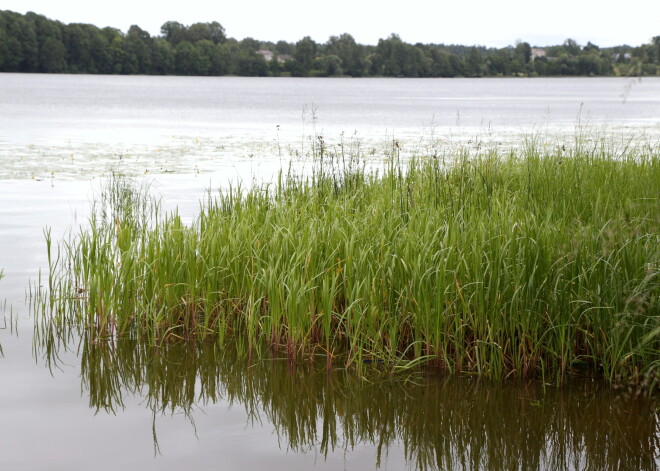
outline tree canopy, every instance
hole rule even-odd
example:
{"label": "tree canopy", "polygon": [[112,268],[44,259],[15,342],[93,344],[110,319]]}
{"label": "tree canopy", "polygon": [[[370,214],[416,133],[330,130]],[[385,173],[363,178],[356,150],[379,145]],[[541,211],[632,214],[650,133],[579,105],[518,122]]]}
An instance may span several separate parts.
{"label": "tree canopy", "polygon": [[87,24],[63,24],[32,12],[24,15],[10,11],[0,11],[0,72],[19,72],[164,75],[324,76],[453,77],[511,76],[554,76],[655,75],[660,73],[660,36],[653,37],[649,43],[635,47],[625,45],[603,49],[590,42],[583,47],[570,37],[560,45],[536,48],[525,42],[502,48],[458,45],[407,43],[394,33],[374,46],[358,44],[352,36],[346,33],[331,37],[324,43],[318,43],[308,36],[294,43],[283,41],[272,42],[246,38],[240,41],[227,37],[224,27],[216,21],[186,25],[171,20],[163,24],[159,36],[152,36],[137,25],[132,25],[126,33],[114,28],[100,28]]}

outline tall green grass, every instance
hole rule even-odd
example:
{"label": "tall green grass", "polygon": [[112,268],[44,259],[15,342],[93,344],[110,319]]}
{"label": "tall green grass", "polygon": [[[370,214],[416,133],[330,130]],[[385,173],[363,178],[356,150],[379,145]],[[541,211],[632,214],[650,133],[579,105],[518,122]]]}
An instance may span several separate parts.
{"label": "tall green grass", "polygon": [[235,337],[245,342],[245,355],[257,354],[266,343],[294,358],[325,354],[327,362],[359,367],[374,360],[399,368],[423,363],[452,371],[469,371],[495,378],[539,375],[561,382],[573,370],[594,369],[610,381],[654,382],[658,375],[660,335],[660,157],[656,148],[616,151],[603,142],[588,148],[578,145],[567,151],[543,152],[538,144],[505,153],[489,151],[476,156],[460,152],[442,159],[421,157],[402,164],[394,154],[381,171],[370,171],[361,163],[321,154],[308,176],[283,175],[269,186],[238,188],[207,198],[194,224],[185,225],[177,213],[163,214],[157,201],[125,179],[114,179],[99,201],[87,227],[54,250],[48,236],[50,297],[42,310],[50,321],[83,325],[93,337],[128,336],[156,344],[177,339]]}

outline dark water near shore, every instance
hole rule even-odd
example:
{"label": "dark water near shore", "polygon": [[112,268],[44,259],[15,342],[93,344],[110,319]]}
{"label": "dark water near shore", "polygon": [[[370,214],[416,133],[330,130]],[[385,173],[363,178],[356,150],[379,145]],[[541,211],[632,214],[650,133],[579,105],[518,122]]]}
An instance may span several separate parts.
{"label": "dark water near shore", "polygon": [[407,146],[455,146],[478,138],[496,145],[519,141],[524,133],[534,131],[572,138],[577,118],[601,125],[607,135],[660,135],[660,79],[635,81],[624,103],[627,79],[350,80],[214,79],[170,77],[107,77],[0,74],[0,267],[6,274],[0,281],[0,413],[0,470],[8,469],[262,469],[526,469],[653,470],[660,468],[660,422],[654,404],[624,389],[613,390],[589,378],[576,378],[560,388],[539,381],[494,383],[471,377],[445,377],[424,373],[390,375],[370,366],[362,376],[339,368],[328,375],[324,362],[291,363],[268,356],[239,361],[235,344],[168,345],[156,350],[130,340],[108,345],[90,345],[75,335],[35,336],[25,292],[47,266],[43,227],[50,227],[55,241],[86,220],[91,196],[110,169],[145,176],[168,209],[178,207],[187,220],[193,217],[206,188],[224,189],[232,179],[266,178],[309,143],[304,137],[313,126],[330,139],[353,139],[373,148],[394,137]]}

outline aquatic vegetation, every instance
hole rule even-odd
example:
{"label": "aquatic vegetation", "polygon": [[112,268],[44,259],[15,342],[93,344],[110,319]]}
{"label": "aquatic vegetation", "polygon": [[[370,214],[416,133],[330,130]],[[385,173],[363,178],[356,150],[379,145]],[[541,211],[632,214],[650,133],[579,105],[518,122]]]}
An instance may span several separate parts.
{"label": "aquatic vegetation", "polygon": [[55,324],[83,326],[92,338],[134,338],[156,345],[180,339],[242,339],[245,356],[260,355],[265,344],[294,360],[319,355],[334,363],[361,368],[373,361],[399,369],[421,365],[455,371],[472,371],[492,378],[541,376],[561,383],[569,373],[590,368],[613,383],[632,382],[651,388],[658,377],[660,337],[660,160],[656,147],[615,150],[602,140],[588,147],[579,142],[571,149],[546,152],[533,143],[518,151],[424,157],[401,163],[395,152],[381,171],[371,170],[360,160],[325,153],[322,145],[310,175],[283,174],[272,184],[247,188],[239,187],[207,197],[194,224],[185,225],[177,213],[163,214],[156,199],[126,179],[114,178],[98,202],[88,225],[55,250],[47,235],[50,266],[48,294],[41,298],[41,319]]}

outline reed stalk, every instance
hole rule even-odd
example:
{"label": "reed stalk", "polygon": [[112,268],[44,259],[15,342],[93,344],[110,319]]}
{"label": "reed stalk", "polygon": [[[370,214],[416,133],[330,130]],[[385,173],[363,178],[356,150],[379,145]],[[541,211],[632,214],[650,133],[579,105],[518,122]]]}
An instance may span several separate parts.
{"label": "reed stalk", "polygon": [[359,368],[372,361],[403,368],[424,364],[453,371],[471,371],[493,378],[542,376],[560,383],[571,373],[589,368],[613,383],[630,382],[648,385],[658,378],[660,334],[660,158],[656,147],[616,149],[603,142],[546,152],[537,143],[508,152],[487,151],[475,155],[460,151],[442,158],[420,157],[402,163],[395,150],[381,170],[370,169],[358,156],[346,160],[324,151],[307,175],[283,174],[272,184],[230,190],[207,198],[195,222],[187,226],[176,212],[165,214],[148,192],[119,177],[111,180],[87,226],[60,246],[58,257],[51,261],[49,279],[51,306],[42,312],[51,321],[83,325],[95,337],[121,336],[145,340],[155,345],[171,340],[230,336],[243,342],[245,355],[254,355],[264,343],[284,352],[293,360],[325,354],[328,365],[338,361]]}

